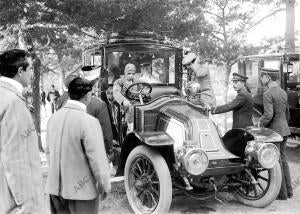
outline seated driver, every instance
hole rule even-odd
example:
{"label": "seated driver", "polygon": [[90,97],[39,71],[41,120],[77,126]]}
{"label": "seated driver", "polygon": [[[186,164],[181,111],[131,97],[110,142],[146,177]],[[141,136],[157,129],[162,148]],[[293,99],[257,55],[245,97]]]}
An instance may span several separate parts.
{"label": "seated driver", "polygon": [[135,77],[136,68],[134,64],[130,63],[127,63],[125,67],[124,72],[124,76],[118,79],[114,82],[113,89],[113,96],[115,99],[120,105],[120,106],[124,108],[125,114],[125,119],[127,123],[129,132],[133,130],[133,118],[134,120],[133,113],[133,107],[130,102],[125,96],[126,91],[130,85],[139,82]]}

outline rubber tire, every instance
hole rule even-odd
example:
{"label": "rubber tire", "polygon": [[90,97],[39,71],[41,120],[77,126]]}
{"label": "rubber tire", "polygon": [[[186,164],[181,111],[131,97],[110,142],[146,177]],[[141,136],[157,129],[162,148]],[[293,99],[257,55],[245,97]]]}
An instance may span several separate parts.
{"label": "rubber tire", "polygon": [[152,163],[157,174],[158,178],[160,182],[160,196],[158,204],[156,208],[152,213],[154,214],[163,213],[167,213],[170,208],[172,200],[172,183],[170,174],[169,169],[164,158],[157,152],[150,148],[144,145],[140,145],[133,149],[129,155],[125,166],[124,181],[127,198],[132,209],[136,213],[141,213],[141,211],[135,206],[134,199],[130,193],[128,179],[130,166],[136,157],[142,155],[147,157]]}
{"label": "rubber tire", "polygon": [[261,198],[257,200],[252,200],[246,199],[241,196],[237,193],[235,193],[236,200],[243,204],[249,206],[259,208],[263,208],[265,207],[274,201],[278,195],[281,187],[282,177],[282,173],[281,168],[279,162],[277,162],[275,166],[270,170],[271,182],[267,193]]}

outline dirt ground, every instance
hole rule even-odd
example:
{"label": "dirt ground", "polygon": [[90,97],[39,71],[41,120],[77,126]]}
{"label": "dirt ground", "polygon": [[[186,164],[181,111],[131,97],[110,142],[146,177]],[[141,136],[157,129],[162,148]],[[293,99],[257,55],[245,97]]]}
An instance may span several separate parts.
{"label": "dirt ground", "polygon": [[[198,201],[188,198],[184,196],[179,196],[173,199],[170,211],[170,213],[174,214],[178,214],[185,213],[183,214],[194,213],[204,213],[202,214],[211,213],[245,214],[252,213],[276,213],[285,214],[289,213],[294,214],[300,214],[300,205],[300,147],[296,148],[288,148],[288,153],[287,151],[289,165],[291,173],[294,190],[294,198],[283,201],[276,200],[266,208],[261,209],[249,207],[240,204],[235,201],[234,198],[225,194],[218,196],[226,202],[222,203],[216,200],[208,201]],[[112,192],[108,199],[103,202],[100,202],[100,206],[99,213],[109,213],[120,214],[133,213],[127,200],[123,182],[118,182],[120,183],[113,184]]]}

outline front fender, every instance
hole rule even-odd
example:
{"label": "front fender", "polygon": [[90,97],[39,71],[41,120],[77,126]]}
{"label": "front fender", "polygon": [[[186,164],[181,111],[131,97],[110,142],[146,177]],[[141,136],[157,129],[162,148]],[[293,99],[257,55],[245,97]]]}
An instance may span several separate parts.
{"label": "front fender", "polygon": [[244,129],[253,136],[255,140],[262,140],[267,143],[283,142],[283,137],[279,134],[272,130],[268,128],[262,127],[257,127],[251,126]]}
{"label": "front fender", "polygon": [[140,139],[140,141],[145,143],[147,145],[156,147],[157,146],[169,146],[174,144],[174,142],[173,138],[169,136],[166,132],[160,131],[147,131],[145,132],[137,132],[135,133],[136,137]]}
{"label": "front fender", "polygon": [[169,135],[164,132],[158,131],[157,132],[153,131],[147,131],[145,132],[133,132],[127,135],[124,139],[120,157],[117,171],[116,176],[123,176],[124,174],[124,170],[127,159],[130,153],[133,149],[139,145],[146,145],[153,148],[159,152],[160,152],[163,157],[165,158],[169,168],[172,168],[172,162],[173,164],[175,158],[174,157],[173,147],[174,141]]}

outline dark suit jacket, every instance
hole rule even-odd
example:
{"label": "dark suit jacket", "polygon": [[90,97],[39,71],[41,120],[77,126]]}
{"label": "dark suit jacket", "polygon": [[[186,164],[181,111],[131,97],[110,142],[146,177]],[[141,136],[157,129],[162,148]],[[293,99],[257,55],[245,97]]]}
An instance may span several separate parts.
{"label": "dark suit jacket", "polygon": [[264,113],[260,121],[262,127],[263,126],[269,128],[275,131],[283,136],[287,136],[291,134],[290,131],[288,124],[287,119],[289,116],[287,93],[277,85],[273,85],[264,93],[263,98],[264,109]]}
{"label": "dark suit jacket", "polygon": [[54,102],[56,103],[60,96],[59,92],[56,90],[54,92],[52,91],[48,92],[47,99],[50,103],[51,99],[51,96],[55,97],[54,98]]}
{"label": "dark suit jacket", "polygon": [[97,118],[101,126],[103,131],[104,139],[105,146],[107,153],[113,148],[113,137],[111,124],[109,115],[106,103],[98,98],[93,96],[90,102],[87,106],[87,113]]}
{"label": "dark suit jacket", "polygon": [[244,89],[239,92],[238,93],[235,99],[228,103],[224,105],[218,106],[214,108],[211,109],[212,114],[216,114],[223,113],[231,111],[233,111],[233,124],[232,128],[244,128],[248,126],[253,126],[252,117],[253,103],[253,99],[250,93],[245,89]]}
{"label": "dark suit jacket", "polygon": [[[90,103],[87,106],[87,113],[97,118],[100,124],[103,131],[105,147],[108,154],[111,149],[112,149],[113,145],[113,137],[110,119],[109,114],[106,103],[98,98],[97,98],[93,96]],[[56,104],[56,110],[58,110],[64,106],[69,98],[68,92],[64,92],[63,94],[58,100]]]}
{"label": "dark suit jacket", "polygon": [[55,105],[56,111],[57,111],[64,106],[69,98],[68,92],[66,91],[64,91],[62,95],[63,96],[60,96],[56,103],[56,107]]}

